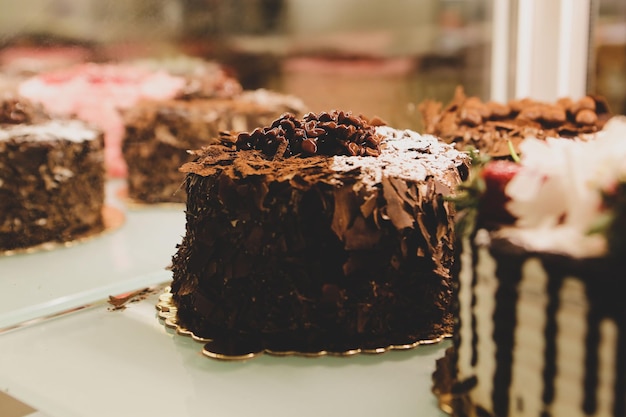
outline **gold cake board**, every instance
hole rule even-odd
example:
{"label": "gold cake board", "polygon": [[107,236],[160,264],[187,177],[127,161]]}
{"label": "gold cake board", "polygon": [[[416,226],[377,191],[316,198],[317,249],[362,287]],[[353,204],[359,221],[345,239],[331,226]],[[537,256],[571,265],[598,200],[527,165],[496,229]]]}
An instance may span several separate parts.
{"label": "gold cake board", "polygon": [[436,369],[432,375],[432,392],[437,398],[439,408],[447,414],[453,417],[479,417],[475,408],[472,404],[468,394],[469,388],[458,382],[454,375],[454,347],[446,348],[445,355],[436,361]]}
{"label": "gold cake board", "polygon": [[396,344],[375,348],[357,348],[339,352],[323,350],[313,352],[291,351],[279,351],[268,349],[260,349],[256,351],[239,354],[227,354],[216,350],[212,345],[213,340],[199,337],[189,330],[180,325],[177,318],[177,309],[172,300],[171,287],[166,287],[160,296],[156,305],[159,317],[167,328],[173,329],[179,335],[190,337],[197,342],[203,343],[202,354],[207,357],[214,359],[228,361],[239,361],[251,359],[259,356],[265,353],[266,354],[277,356],[298,356],[311,357],[334,356],[348,357],[358,354],[380,354],[394,350],[409,350],[421,345],[429,345],[439,343],[452,336],[446,333],[442,335],[420,340],[405,344]]}

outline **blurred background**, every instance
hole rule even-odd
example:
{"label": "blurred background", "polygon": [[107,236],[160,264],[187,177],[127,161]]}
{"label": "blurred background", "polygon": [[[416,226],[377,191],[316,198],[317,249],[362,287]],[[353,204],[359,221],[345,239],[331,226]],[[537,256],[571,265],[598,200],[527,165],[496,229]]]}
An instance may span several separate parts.
{"label": "blurred background", "polygon": [[[421,121],[415,106],[425,98],[449,101],[456,85],[463,85],[467,94],[490,98],[490,84],[493,7],[498,0],[391,0],[384,1],[342,0],[140,0],[113,1],[93,0],[0,0],[0,65],[6,87],[17,77],[77,61],[116,61],[143,58],[174,59],[181,56],[192,56],[219,61],[238,77],[245,88],[263,87],[300,96],[314,112],[339,108],[370,116],[377,115],[398,127],[419,129]],[[626,3],[622,0],[592,0],[587,90],[606,96],[615,112],[624,114],[626,105]]]}

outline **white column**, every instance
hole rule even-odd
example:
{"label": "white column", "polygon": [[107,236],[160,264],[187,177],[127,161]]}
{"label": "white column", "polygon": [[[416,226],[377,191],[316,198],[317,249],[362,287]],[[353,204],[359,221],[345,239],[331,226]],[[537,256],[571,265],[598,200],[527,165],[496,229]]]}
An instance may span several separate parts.
{"label": "white column", "polygon": [[511,22],[511,0],[493,0],[492,28],[491,39],[492,44],[491,65],[491,99],[500,102],[505,102],[509,100],[509,69],[511,56],[509,50],[510,46]]}
{"label": "white column", "polygon": [[588,49],[589,45],[590,0],[518,0],[515,67],[515,98],[529,97],[540,100],[553,101],[562,96],[577,98],[586,94]]}
{"label": "white column", "polygon": [[557,86],[557,95],[562,96],[570,96],[579,97],[585,95],[586,91],[590,41],[590,22],[591,0],[561,0],[559,44],[558,43],[559,59]]}

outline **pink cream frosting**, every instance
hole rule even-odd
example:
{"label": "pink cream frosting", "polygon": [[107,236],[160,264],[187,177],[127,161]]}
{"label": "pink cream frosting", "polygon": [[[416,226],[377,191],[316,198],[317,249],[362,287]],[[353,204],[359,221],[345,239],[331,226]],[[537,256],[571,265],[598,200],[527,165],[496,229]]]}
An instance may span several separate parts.
{"label": "pink cream frosting", "polygon": [[126,177],[127,168],[121,152],[121,146],[124,133],[124,126],[120,111],[129,108],[143,99],[163,100],[173,98],[185,85],[185,78],[171,75],[164,71],[153,71],[126,65],[100,64],[88,63],[61,70],[41,74],[24,81],[19,87],[19,93],[26,98],[41,103],[50,114],[66,117],[69,116],[76,117],[94,125],[104,131],[105,141],[105,162],[108,174],[113,177]]}

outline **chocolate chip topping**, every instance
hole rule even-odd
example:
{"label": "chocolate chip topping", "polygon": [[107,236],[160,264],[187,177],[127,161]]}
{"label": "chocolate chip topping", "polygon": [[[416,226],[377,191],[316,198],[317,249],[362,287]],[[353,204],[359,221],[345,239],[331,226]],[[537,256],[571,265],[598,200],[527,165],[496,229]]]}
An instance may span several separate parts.
{"label": "chocolate chip topping", "polygon": [[525,137],[534,136],[542,139],[548,137],[558,137],[571,138],[594,133],[600,130],[611,115],[606,101],[599,97],[585,96],[578,100],[562,98],[553,103],[543,102],[526,98],[505,103],[485,102],[476,97],[467,97],[461,87],[457,87],[454,98],[445,108],[442,103],[430,100],[423,101],[419,107],[424,120],[425,132],[439,137],[448,143],[453,143],[460,151],[472,147],[495,157],[510,156],[509,141],[518,152],[517,146]]}
{"label": "chocolate chip topping", "polygon": [[375,118],[368,120],[361,116],[356,116],[349,112],[335,110],[330,112],[322,112],[318,114],[308,113],[301,119],[296,118],[293,114],[287,113],[274,121],[270,126],[263,128],[258,128],[251,132],[243,132],[238,135],[236,145],[238,150],[249,150],[254,149],[262,151],[266,156],[273,158],[277,153],[283,158],[295,156],[305,157],[315,155],[321,155],[332,156],[336,155],[357,156],[379,156],[381,152],[380,143],[383,137],[375,132],[375,127],[386,124],[381,119]]}

